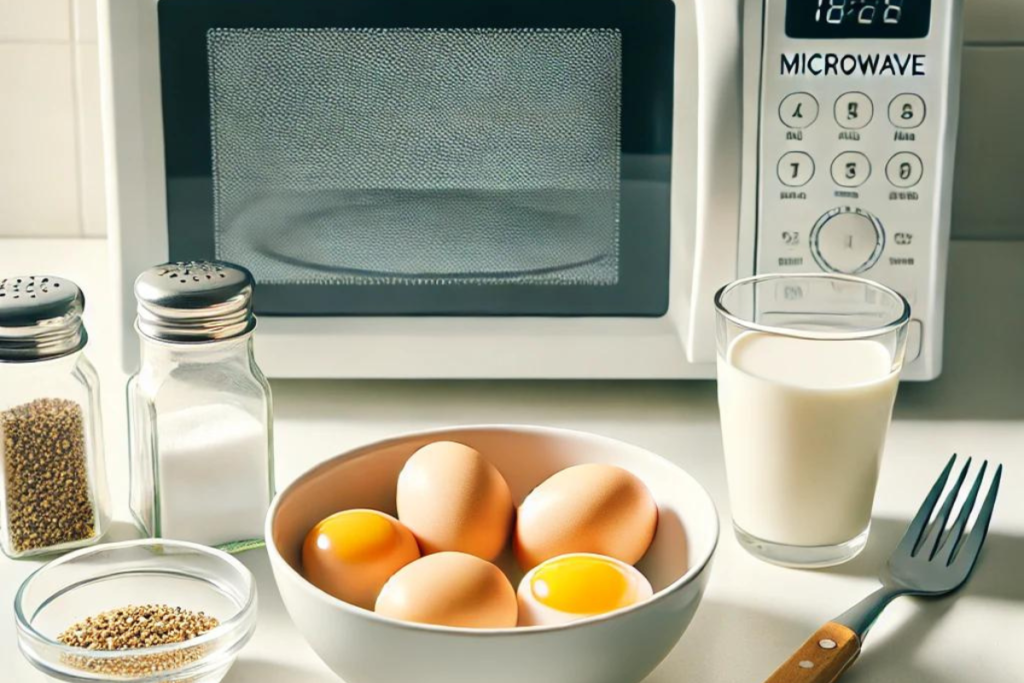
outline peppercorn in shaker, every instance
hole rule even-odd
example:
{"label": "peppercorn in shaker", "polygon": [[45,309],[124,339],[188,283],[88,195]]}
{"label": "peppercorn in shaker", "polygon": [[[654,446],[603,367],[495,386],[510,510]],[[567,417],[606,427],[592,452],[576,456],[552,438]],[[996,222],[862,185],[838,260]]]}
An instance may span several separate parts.
{"label": "peppercorn in shaker", "polygon": [[272,412],[270,386],[254,360],[252,335],[257,323],[252,311],[253,278],[245,268],[222,262],[170,263],[146,270],[134,283],[138,307],[137,331],[141,341],[141,366],[128,385],[131,465],[131,509],[142,532],[150,536],[190,541],[234,551],[262,545],[264,521],[273,493]]}
{"label": "peppercorn in shaker", "polygon": [[82,321],[84,295],[72,281],[52,276],[0,277],[0,502],[0,549],[12,559],[62,551],[96,543],[107,529],[109,515],[98,376],[83,352],[88,336]]}

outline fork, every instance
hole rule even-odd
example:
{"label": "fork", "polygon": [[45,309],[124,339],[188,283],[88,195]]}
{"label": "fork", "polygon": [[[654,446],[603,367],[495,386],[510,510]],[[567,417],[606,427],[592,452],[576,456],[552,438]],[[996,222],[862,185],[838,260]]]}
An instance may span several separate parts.
{"label": "fork", "polygon": [[937,596],[948,594],[964,584],[973,570],[986,537],[997,495],[1003,468],[998,466],[972,530],[965,535],[965,527],[976,503],[988,463],[984,462],[952,526],[946,528],[960,490],[972,465],[969,457],[933,521],[929,521],[948,480],[957,456],[954,454],[933,486],[900,542],[879,574],[881,587],[848,610],[823,626],[768,678],[765,683],[831,683],[839,678],[859,655],[864,638],[885,607],[894,599],[904,595]]}

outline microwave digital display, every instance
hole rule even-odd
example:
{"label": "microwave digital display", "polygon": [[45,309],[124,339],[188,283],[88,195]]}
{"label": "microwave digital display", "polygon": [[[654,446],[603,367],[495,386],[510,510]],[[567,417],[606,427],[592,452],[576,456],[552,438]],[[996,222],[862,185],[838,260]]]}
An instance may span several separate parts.
{"label": "microwave digital display", "polygon": [[825,39],[866,38],[883,38],[901,39],[926,37],[929,32],[931,13],[931,0],[787,0],[785,23],[787,36],[794,38]]}
{"label": "microwave digital display", "polygon": [[252,271],[260,288],[256,311],[272,315],[663,315],[668,303],[674,6],[671,0],[516,0],[434,0],[412,3],[401,0],[222,0],[159,0],[170,256],[175,260],[214,258],[241,264]]}

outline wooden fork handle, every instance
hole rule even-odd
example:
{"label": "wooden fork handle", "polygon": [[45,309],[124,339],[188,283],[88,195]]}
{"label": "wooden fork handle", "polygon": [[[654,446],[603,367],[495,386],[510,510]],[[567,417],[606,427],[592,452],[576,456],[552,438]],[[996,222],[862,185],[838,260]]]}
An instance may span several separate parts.
{"label": "wooden fork handle", "polygon": [[813,635],[783,664],[767,679],[764,683],[834,683],[854,661],[859,654],[861,646],[859,638],[851,629],[835,622],[828,622]]}

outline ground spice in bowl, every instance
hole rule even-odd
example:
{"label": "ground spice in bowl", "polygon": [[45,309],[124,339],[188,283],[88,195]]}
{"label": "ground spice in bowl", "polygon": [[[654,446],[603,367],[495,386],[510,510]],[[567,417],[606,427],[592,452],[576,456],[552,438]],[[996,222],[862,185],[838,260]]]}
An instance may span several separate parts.
{"label": "ground spice in bowl", "polygon": [[89,480],[83,410],[79,404],[70,400],[55,398],[43,398],[0,412],[0,458],[3,462],[5,492],[10,543],[14,551],[19,553],[87,539],[95,535],[96,517]]}
{"label": "ground spice in bowl", "polygon": [[[217,627],[220,621],[203,613],[166,605],[131,605],[91,616],[71,626],[58,636],[57,640],[65,645],[92,651],[126,651],[185,642]],[[120,677],[138,676],[174,670],[198,661],[208,652],[204,645],[178,649],[159,654],[139,655],[127,654],[123,657],[111,658],[90,657],[87,653],[65,656],[64,661],[71,666],[96,673]]]}

